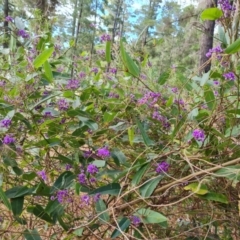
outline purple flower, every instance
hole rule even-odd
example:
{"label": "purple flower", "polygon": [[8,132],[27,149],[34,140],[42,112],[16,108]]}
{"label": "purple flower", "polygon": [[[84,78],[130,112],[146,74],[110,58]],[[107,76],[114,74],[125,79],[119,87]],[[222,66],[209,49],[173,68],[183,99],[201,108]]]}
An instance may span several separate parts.
{"label": "purple flower", "polygon": [[213,82],[215,86],[219,86],[220,84],[220,82],[216,80],[213,81]]}
{"label": "purple flower", "polygon": [[0,121],[1,128],[2,127],[8,128],[10,126],[11,122],[11,120],[9,119],[4,119]]}
{"label": "purple flower", "polygon": [[68,190],[59,190],[57,193],[57,198],[59,203],[63,203],[63,201],[67,199],[69,195],[68,192]]}
{"label": "purple flower", "polygon": [[91,174],[94,174],[98,172],[99,171],[96,165],[92,164],[89,164],[87,167],[87,172]]}
{"label": "purple flower", "polygon": [[205,135],[203,130],[199,129],[195,129],[192,134],[193,137],[198,141],[199,141],[203,142],[205,138]]}
{"label": "purple flower", "polygon": [[66,171],[69,171],[72,167],[72,165],[68,164],[67,163],[65,167]]}
{"label": "purple flower", "polygon": [[173,93],[177,93],[178,92],[178,88],[176,87],[174,87],[171,89]]}
{"label": "purple flower", "polygon": [[96,73],[94,74],[98,73],[98,68],[94,67],[91,69],[91,72]]}
{"label": "purple flower", "polygon": [[13,18],[11,16],[7,16],[5,19],[5,21],[9,22],[13,22]]}
{"label": "purple flower", "polygon": [[81,79],[85,77],[86,77],[86,73],[85,72],[81,72],[80,71],[79,76]]}
{"label": "purple flower", "polygon": [[6,135],[3,140],[3,143],[9,145],[7,144],[11,144],[15,142],[15,139],[9,135]]}
{"label": "purple flower", "polygon": [[84,158],[88,158],[91,157],[92,153],[92,151],[90,150],[88,151],[83,151],[83,156]]}
{"label": "purple flower", "polygon": [[133,216],[130,217],[131,222],[134,226],[138,227],[141,222],[141,219],[138,217],[133,215]]}
{"label": "purple flower", "polygon": [[117,73],[117,69],[115,68],[110,68],[109,71],[110,73],[115,74]]}
{"label": "purple flower", "polygon": [[229,80],[234,81],[235,79],[236,78],[234,73],[232,72],[227,72],[229,73],[224,73],[223,76],[226,80]]}
{"label": "purple flower", "polygon": [[18,30],[17,35],[22,37],[23,38],[29,38],[29,35],[25,30],[21,29],[22,30]]}
{"label": "purple flower", "polygon": [[97,154],[99,157],[103,157],[104,158],[110,157],[110,150],[109,152],[108,147],[104,147],[102,148],[101,148],[97,150]]}
{"label": "purple flower", "polygon": [[223,53],[223,50],[220,45],[214,48],[210,49],[209,50],[206,54],[206,57],[210,58],[212,55],[213,54],[215,53],[218,59],[220,60],[221,58],[220,54]]}
{"label": "purple flower", "polygon": [[158,164],[157,165],[156,172],[159,173],[167,172],[169,168],[170,164],[168,164],[168,163],[164,161]]}
{"label": "purple flower", "polygon": [[79,80],[74,79],[70,79],[69,81],[68,79],[68,82],[66,86],[67,89],[69,89],[73,90],[78,89],[80,84]]}
{"label": "purple flower", "polygon": [[37,174],[38,176],[42,178],[42,180],[46,181],[47,179],[46,173],[43,169],[42,171],[38,171]]}
{"label": "purple flower", "polygon": [[4,81],[0,81],[0,87],[4,87],[6,84],[6,82]]}
{"label": "purple flower", "polygon": [[80,184],[86,184],[86,177],[84,173],[80,173],[78,176],[78,180]]}
{"label": "purple flower", "polygon": [[99,193],[95,194],[93,197],[93,201],[96,202],[100,200],[101,194]]}
{"label": "purple flower", "polygon": [[100,41],[102,42],[111,41],[111,38],[109,34],[102,34],[104,35],[100,36]]}
{"label": "purple flower", "polygon": [[44,113],[44,117],[51,118],[52,117],[52,113],[49,111],[47,111]]}
{"label": "purple flower", "polygon": [[66,110],[70,107],[69,106],[68,102],[64,99],[59,99],[57,103],[58,105],[59,110],[62,111]]}
{"label": "purple flower", "polygon": [[87,205],[91,204],[90,203],[90,196],[86,194],[87,195],[83,195],[81,198],[82,201]]}
{"label": "purple flower", "polygon": [[218,3],[223,11],[225,16],[225,17],[229,17],[231,15],[231,11],[235,11],[235,7],[231,5],[230,1],[228,0],[219,0]]}

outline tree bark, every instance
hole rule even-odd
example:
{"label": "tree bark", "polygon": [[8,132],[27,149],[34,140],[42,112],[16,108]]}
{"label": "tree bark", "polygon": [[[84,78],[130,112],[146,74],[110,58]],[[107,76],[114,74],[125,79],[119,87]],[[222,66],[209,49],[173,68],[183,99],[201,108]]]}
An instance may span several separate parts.
{"label": "tree bark", "polygon": [[[206,57],[206,53],[213,47],[213,41],[214,33],[215,21],[204,21],[203,28],[203,33],[200,44],[200,50],[199,69],[200,69],[199,72],[200,75],[205,72],[205,73],[209,71],[211,68],[211,61],[210,63],[209,58]],[[217,0],[205,0],[205,9],[213,7],[217,5]]]}
{"label": "tree bark", "polygon": [[[4,35],[3,48],[8,48],[9,44],[9,40],[8,27],[8,21],[4,20]],[[4,2],[4,17],[6,18],[9,14],[9,2],[10,1],[6,0]]]}

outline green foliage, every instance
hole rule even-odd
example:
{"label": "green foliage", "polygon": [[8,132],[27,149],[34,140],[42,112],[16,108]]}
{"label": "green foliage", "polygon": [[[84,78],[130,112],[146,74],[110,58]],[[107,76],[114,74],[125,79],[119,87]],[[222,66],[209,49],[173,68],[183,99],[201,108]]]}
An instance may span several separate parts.
{"label": "green foliage", "polygon": [[[77,1],[73,17],[75,21],[71,42],[63,33],[60,40],[49,29],[53,20],[43,20],[38,12],[28,23],[29,40],[16,35],[21,22],[9,22],[9,28],[12,32],[9,48],[1,52],[0,97],[0,140],[1,151],[0,174],[1,226],[6,233],[12,232],[14,238],[37,239],[72,239],[77,237],[91,239],[97,236],[102,239],[134,238],[139,239],[157,238],[162,239],[194,236],[198,239],[209,238],[213,233],[226,240],[231,232],[237,232],[238,200],[239,168],[239,74],[238,59],[239,41],[233,38],[232,19],[226,17],[219,8],[207,9],[201,15],[203,20],[219,20],[222,25],[219,29],[218,38],[225,51],[211,55],[212,69],[200,77],[194,71],[198,47],[198,33],[184,30],[196,20],[194,7],[183,8],[175,2],[168,2],[162,6],[161,21],[158,21],[160,1],[155,0],[143,10],[137,32],[139,39],[128,44],[125,38],[99,41],[102,30],[90,26],[91,21],[85,17],[91,10],[95,17],[106,7],[103,2]],[[123,8],[128,15],[127,2],[109,0],[109,6],[113,6],[113,16],[109,11],[104,20],[115,37],[119,26],[124,27]],[[228,80],[226,74],[233,73],[235,80]],[[110,19],[115,21],[112,27]]]}

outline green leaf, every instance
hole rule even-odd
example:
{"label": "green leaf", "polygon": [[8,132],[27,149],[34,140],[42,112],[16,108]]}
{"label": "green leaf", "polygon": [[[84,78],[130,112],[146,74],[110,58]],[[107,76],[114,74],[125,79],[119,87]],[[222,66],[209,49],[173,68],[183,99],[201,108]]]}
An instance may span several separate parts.
{"label": "green leaf", "polygon": [[26,240],[41,240],[41,238],[39,234],[36,229],[30,230],[26,229],[23,233],[24,236]]}
{"label": "green leaf", "polygon": [[144,128],[139,120],[137,120],[137,124],[143,138],[145,144],[148,146],[154,145],[154,142],[148,137],[147,133],[146,133]]}
{"label": "green leaf", "polygon": [[47,61],[54,51],[54,47],[50,47],[52,48],[46,49],[38,56],[36,58],[33,62],[33,64],[35,68],[39,68],[41,66]]}
{"label": "green leaf", "polygon": [[120,163],[122,164],[126,164],[126,157],[123,152],[118,149],[113,149],[111,152],[111,156],[114,160],[117,165],[120,165]]}
{"label": "green leaf", "polygon": [[38,184],[37,184],[32,193],[38,196],[50,196],[50,192],[51,188],[42,181]]}
{"label": "green leaf", "polygon": [[75,235],[80,237],[80,235],[81,237],[84,229],[85,228],[78,228],[80,229],[76,229],[73,233]]}
{"label": "green leaf", "polygon": [[228,200],[226,196],[225,195],[213,192],[208,192],[208,193],[202,196],[200,196],[201,199],[210,200],[210,201],[214,201],[222,203],[228,204]]}
{"label": "green leaf", "polygon": [[240,49],[240,38],[238,39],[233,43],[226,48],[225,51],[226,54],[233,54],[239,51]]}
{"label": "green leaf", "polygon": [[117,114],[117,112],[105,112],[103,116],[103,119],[105,123],[107,122],[111,122]]}
{"label": "green leaf", "polygon": [[27,209],[28,212],[33,214],[37,217],[45,221],[50,223],[54,223],[53,219],[44,211],[43,207],[37,204],[34,206],[29,206]]}
{"label": "green leaf", "polygon": [[221,169],[214,173],[219,177],[224,177],[230,180],[235,182],[239,182],[240,180],[240,165],[236,165],[234,166],[222,167]]}
{"label": "green leaf", "polygon": [[134,136],[134,129],[132,128],[128,128],[128,138],[131,146],[133,146]]}
{"label": "green leaf", "polygon": [[201,19],[205,21],[206,20],[215,20],[220,18],[223,14],[222,10],[221,10],[218,8],[210,8],[206,9],[202,12],[200,18],[201,16]]}
{"label": "green leaf", "polygon": [[26,172],[28,173],[24,173],[22,176],[22,179],[25,180],[26,180],[30,181],[34,179],[37,175],[35,172]]}
{"label": "green leaf", "polygon": [[103,221],[105,223],[110,221],[110,219],[109,215],[106,211],[107,208],[105,202],[101,199],[100,199],[96,202],[95,206],[97,214],[101,214],[99,215],[99,219]]}
{"label": "green leaf", "polygon": [[170,75],[170,72],[168,71],[163,72],[160,76],[159,75],[158,82],[161,86],[162,85],[166,82]]}
{"label": "green leaf", "polygon": [[137,186],[140,182],[144,174],[149,167],[149,163],[148,163],[144,165],[136,172],[136,173],[133,177],[132,182],[131,182],[133,186]]}
{"label": "green leaf", "polygon": [[45,212],[51,216],[54,216],[52,215],[59,217],[61,217],[64,213],[64,207],[63,205],[59,203],[57,199],[53,200],[55,201],[49,201],[45,209]]}
{"label": "green leaf", "polygon": [[11,204],[10,203],[5,193],[3,191],[1,186],[0,189],[0,198],[3,202],[6,207],[10,210],[12,210]]}
{"label": "green leaf", "polygon": [[186,117],[184,115],[181,119],[176,125],[172,133],[172,138],[176,138],[175,137],[177,134],[179,132],[186,121]]}
{"label": "green leaf", "polygon": [[142,197],[146,198],[150,197],[159,183],[160,181],[163,177],[164,176],[160,176],[154,179],[149,181],[142,186],[141,186],[139,190]]}
{"label": "green leaf", "polygon": [[210,73],[210,71],[208,71],[208,72],[203,74],[202,78],[200,80],[200,86],[204,86],[209,79]]}
{"label": "green leaf", "polygon": [[98,130],[98,124],[95,122],[89,119],[84,117],[78,116],[78,119],[81,121],[79,125],[80,125],[80,127],[86,126],[90,128],[90,129],[94,131]]}
{"label": "green leaf", "polygon": [[94,195],[98,193],[102,194],[102,195],[106,194],[113,195],[117,196],[119,194],[121,187],[119,183],[111,183],[107,185],[94,190],[88,194],[90,195]]}
{"label": "green leaf", "polygon": [[142,208],[137,211],[137,212],[140,216],[143,222],[146,223],[157,223],[166,222],[168,219],[163,215],[155,211],[148,209]]}
{"label": "green leaf", "polygon": [[52,82],[53,80],[53,76],[52,72],[51,67],[48,61],[47,60],[44,64],[44,69],[46,77],[49,82]]}
{"label": "green leaf", "polygon": [[75,178],[75,174],[73,174],[73,173],[69,171],[66,171],[62,173],[57,179],[53,185],[51,189],[51,194],[52,194],[57,191],[62,189],[66,189],[70,187],[72,184]]}
{"label": "green leaf", "polygon": [[128,70],[130,74],[131,74],[135,77],[138,77],[139,75],[140,70],[139,69],[135,62],[134,62],[125,50],[124,47],[122,39],[120,42],[120,50],[122,59],[124,64]]}
{"label": "green leaf", "polygon": [[220,40],[224,45],[225,46],[229,45],[228,44],[228,43],[225,31],[223,27],[224,26],[219,25],[218,28],[218,35]]}
{"label": "green leaf", "polygon": [[111,41],[107,41],[106,46],[105,54],[106,60],[109,64],[111,61]]}
{"label": "green leaf", "polygon": [[203,195],[209,192],[206,186],[206,185],[196,182],[192,183],[184,187],[185,190],[190,190],[195,193],[199,195]]}
{"label": "green leaf", "polygon": [[120,232],[119,229],[115,229],[111,236],[112,240],[113,239],[121,235],[121,231],[123,232],[128,228],[131,223],[131,222],[128,218],[124,217],[119,221],[119,223],[118,224],[121,230]]}
{"label": "green leaf", "polygon": [[206,104],[207,104],[209,109],[212,110],[214,109],[215,105],[215,97],[213,92],[211,88],[205,86],[204,96],[205,98]]}
{"label": "green leaf", "polygon": [[24,196],[16,198],[11,198],[11,201],[12,211],[15,217],[16,216],[17,216],[21,214],[23,209],[24,197]]}
{"label": "green leaf", "polygon": [[10,189],[8,189],[5,193],[8,198],[15,198],[23,196],[28,195],[32,192],[32,189],[27,188],[29,187],[23,186],[18,186],[14,187]]}

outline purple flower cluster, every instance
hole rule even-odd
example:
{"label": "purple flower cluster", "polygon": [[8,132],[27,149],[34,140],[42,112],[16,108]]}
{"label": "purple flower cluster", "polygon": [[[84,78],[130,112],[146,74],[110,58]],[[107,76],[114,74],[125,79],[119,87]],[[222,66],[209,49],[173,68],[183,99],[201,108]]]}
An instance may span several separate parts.
{"label": "purple flower cluster", "polygon": [[18,30],[17,35],[21,37],[27,39],[25,38],[29,38],[29,35],[25,30],[21,29],[22,30]]}
{"label": "purple flower cluster", "polygon": [[185,104],[185,102],[181,99],[177,100],[179,99],[175,99],[174,102],[175,103],[179,105],[184,106]]}
{"label": "purple flower cluster", "polygon": [[193,137],[198,141],[199,141],[203,142],[205,138],[205,135],[203,130],[199,129],[195,129],[192,134]]}
{"label": "purple flower cluster", "polygon": [[220,45],[214,48],[210,49],[209,50],[206,54],[206,57],[210,58],[212,55],[213,54],[215,53],[218,59],[220,60],[221,58],[220,54],[223,53],[223,50]]}
{"label": "purple flower cluster", "polygon": [[109,147],[105,147],[101,148],[97,150],[97,154],[99,157],[106,158],[110,157],[110,152],[108,148]]}
{"label": "purple flower cluster", "polygon": [[229,17],[230,16],[232,11],[235,11],[235,7],[231,5],[230,1],[228,0],[219,0],[218,3],[223,11],[225,16],[225,17]]}
{"label": "purple flower cluster", "polygon": [[178,88],[177,87],[173,87],[172,89],[171,87],[171,91],[174,93],[177,93],[178,92]]}
{"label": "purple flower cluster", "polygon": [[86,176],[83,172],[78,175],[78,180],[80,184],[86,184]]}
{"label": "purple flower cluster", "polygon": [[73,90],[78,89],[80,84],[79,80],[74,79],[70,79],[69,81],[68,79],[68,82],[66,86],[67,89],[69,89]]}
{"label": "purple flower cluster", "polygon": [[69,203],[69,195],[68,190],[60,190],[57,192],[57,196],[56,196],[59,203],[63,203],[64,201],[68,201]]}
{"label": "purple flower cluster", "polygon": [[52,116],[52,113],[50,111],[46,111],[45,113],[44,111],[44,117],[49,118],[53,117]]}
{"label": "purple flower cluster", "polygon": [[117,69],[115,68],[110,68],[109,71],[110,73],[115,74],[117,73]]}
{"label": "purple flower cluster", "polygon": [[5,19],[5,21],[9,22],[13,22],[13,18],[11,16],[7,16]]}
{"label": "purple flower cluster", "polygon": [[3,140],[3,143],[7,145],[11,144],[15,142],[15,140],[12,136],[8,135],[6,135]]}
{"label": "purple flower cluster", "polygon": [[153,106],[158,100],[161,96],[161,94],[160,93],[148,92],[142,97],[142,98],[138,100],[138,104],[141,105],[146,104],[150,106]]}
{"label": "purple flower cluster", "polygon": [[105,55],[105,50],[98,50],[95,52],[99,55],[103,55],[101,56]]}
{"label": "purple flower cluster", "polygon": [[9,119],[4,119],[0,121],[0,126],[3,127],[8,128],[11,124],[11,120]]}
{"label": "purple flower cluster", "polygon": [[167,172],[169,168],[170,164],[168,164],[168,163],[164,161],[158,164],[157,165],[156,172],[159,173]]}
{"label": "purple flower cluster", "polygon": [[215,86],[219,86],[220,84],[221,83],[217,80],[214,80],[213,83]]}
{"label": "purple flower cluster", "polygon": [[81,72],[80,71],[79,76],[81,79],[86,77],[86,73],[85,72]]}
{"label": "purple flower cluster", "polygon": [[167,118],[161,115],[160,115],[158,111],[154,111],[152,115],[152,118],[157,120],[161,122],[164,128],[168,128],[170,127],[170,123],[169,123]]}
{"label": "purple flower cluster", "polygon": [[131,222],[134,226],[138,227],[141,222],[141,219],[138,217],[134,215],[130,217]]}
{"label": "purple flower cluster", "polygon": [[69,103],[64,99],[59,99],[57,103],[58,105],[58,107],[60,111],[64,111],[68,109],[69,107]]}
{"label": "purple flower cluster", "polygon": [[95,174],[98,173],[99,170],[98,170],[97,166],[93,164],[89,164],[87,167],[87,172],[91,174]]}
{"label": "purple flower cluster", "polygon": [[46,181],[47,179],[46,173],[43,169],[42,171],[38,171],[37,174],[41,179],[42,177],[42,180]]}
{"label": "purple flower cluster", "polygon": [[111,41],[111,36],[108,34],[102,34],[104,35],[100,36],[100,41],[103,42]]}
{"label": "purple flower cluster", "polygon": [[0,87],[4,87],[6,84],[6,82],[4,81],[0,81]]}
{"label": "purple flower cluster", "polygon": [[97,67],[93,67],[91,70],[91,72],[95,73],[96,75],[98,72],[98,68]]}
{"label": "purple flower cluster", "polygon": [[90,205],[91,198],[94,202],[96,202],[100,200],[100,198],[101,194],[99,193],[95,194],[92,198],[88,195],[86,194],[81,196],[81,201],[82,201],[84,205]]}
{"label": "purple flower cluster", "polygon": [[87,205],[91,204],[90,203],[90,196],[86,194],[81,196],[81,200]]}
{"label": "purple flower cluster", "polygon": [[68,164],[67,163],[65,167],[66,171],[69,171],[72,167],[72,165]]}
{"label": "purple flower cluster", "polygon": [[119,95],[115,93],[111,92],[110,92],[108,96],[110,97],[108,98],[119,98]]}
{"label": "purple flower cluster", "polygon": [[227,72],[229,73],[224,73],[223,76],[226,80],[229,80],[234,81],[235,79],[236,78],[234,73],[232,72]]}

